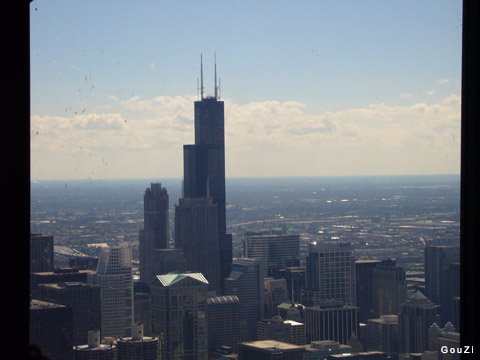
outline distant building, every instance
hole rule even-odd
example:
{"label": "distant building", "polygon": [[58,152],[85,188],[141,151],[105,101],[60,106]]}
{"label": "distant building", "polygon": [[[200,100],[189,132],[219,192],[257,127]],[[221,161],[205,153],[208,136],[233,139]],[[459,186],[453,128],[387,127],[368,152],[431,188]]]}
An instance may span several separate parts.
{"label": "distant building", "polygon": [[305,360],[305,347],[291,344],[272,340],[264,340],[260,341],[244,342],[239,344],[238,360]]}
{"label": "distant building", "polygon": [[460,267],[460,263],[451,263],[448,265],[447,276],[447,293],[445,297],[446,302],[444,312],[444,320],[451,323],[458,329],[460,329]]}
{"label": "distant building", "polygon": [[132,336],[120,338],[117,341],[117,360],[159,360],[159,341],[157,337],[145,337],[143,331],[143,324],[139,323],[132,326]]}
{"label": "distant building", "polygon": [[282,279],[264,278],[265,298],[265,312],[264,316],[267,318],[270,318],[277,314],[277,306],[287,301],[288,301],[288,292],[286,283],[286,279]]}
{"label": "distant building", "polygon": [[134,292],[134,323],[142,323],[143,327],[144,335],[147,336],[152,336],[151,319],[151,301],[150,294],[142,292]]}
{"label": "distant building", "polygon": [[358,260],[355,262],[356,268],[356,304],[359,308],[359,322],[366,323],[368,318],[374,318],[373,301],[374,288],[373,283],[373,272],[377,265],[380,264],[380,260]]}
{"label": "distant building", "polygon": [[421,353],[428,350],[428,328],[434,323],[438,323],[440,319],[437,313],[438,305],[433,304],[429,299],[424,296],[421,292],[417,291],[401,306],[401,311],[398,318],[399,322],[399,353]]}
{"label": "distant building", "polygon": [[400,312],[400,307],[406,301],[407,292],[405,272],[401,266],[396,265],[396,261],[388,259],[390,260],[384,260],[373,269],[373,309],[374,317],[378,318],[382,315],[387,315],[391,314],[396,315]]}
{"label": "distant building", "polygon": [[208,327],[208,341],[209,353],[214,352],[221,348],[222,346],[226,346],[232,349],[236,354],[238,344],[240,341],[240,303],[238,297],[234,295],[227,295],[225,296],[211,297],[207,299]]}
{"label": "distant building", "polygon": [[101,339],[100,330],[93,330],[88,332],[88,343],[83,345],[78,345],[73,347],[73,360],[117,360],[117,349],[116,345],[110,344],[102,344]]}
{"label": "distant building", "polygon": [[452,298],[458,296],[460,291],[459,282],[453,283],[449,283],[450,271],[450,264],[460,262],[460,246],[435,246],[428,242],[425,251],[425,296],[435,304],[440,305],[439,312],[440,316],[440,320],[439,324],[442,325],[448,321],[452,321]]}
{"label": "distant building", "polygon": [[131,254],[131,248],[125,245],[102,248],[96,273],[88,275],[88,283],[100,286],[101,308],[101,337],[118,337],[131,336],[131,328],[133,321],[133,284]]}
{"label": "distant building", "polygon": [[70,359],[72,355],[73,337],[72,332],[72,308],[67,306],[32,299],[30,302],[29,321],[29,337],[30,343],[39,347],[43,355],[50,360],[59,360]]}
{"label": "distant building", "polygon": [[299,266],[300,256],[300,234],[289,234],[276,231],[269,231],[267,232],[245,232],[244,253],[246,258],[254,258],[262,260],[264,267],[264,277],[273,276],[277,270],[289,267],[295,267]]}
{"label": "distant building", "polygon": [[307,342],[322,340],[331,340],[336,341],[342,344],[347,344],[353,333],[358,333],[358,307],[348,305],[344,305],[340,302],[333,302],[329,304],[325,303],[321,306],[311,307],[305,307],[305,321]]}
{"label": "distant building", "polygon": [[158,183],[152,183],[150,187],[145,190],[144,199],[144,229],[139,232],[139,238],[140,280],[148,283],[154,278],[155,274],[152,267],[153,253],[155,249],[167,249],[169,246],[169,198],[167,190]]}
{"label": "distant building", "polygon": [[86,257],[76,257],[69,259],[69,267],[74,268],[81,270],[94,270],[97,268],[98,264],[98,258],[96,257],[90,257],[84,256]]}
{"label": "distant building", "polygon": [[200,273],[173,274],[157,275],[150,285],[151,295],[152,327],[153,335],[159,337],[161,357],[162,360],[192,359],[199,360],[207,360],[208,356],[207,331],[207,302],[208,280]]}
{"label": "distant building", "polygon": [[279,316],[286,320],[292,320],[304,323],[305,315],[305,307],[302,305],[289,302],[285,302],[277,306],[277,312]]}
{"label": "distant building", "polygon": [[257,340],[274,340],[299,345],[304,345],[306,339],[305,324],[290,320],[284,320],[278,315],[268,319],[263,319],[257,322]]}
{"label": "distant building", "polygon": [[417,353],[409,353],[399,354],[399,360],[438,360],[438,352],[436,351],[423,351],[425,352]]}
{"label": "distant building", "polygon": [[368,349],[385,352],[392,358],[398,358],[398,315],[381,315],[381,317],[377,319],[369,319],[367,323],[368,339]]}
{"label": "distant building", "polygon": [[30,233],[30,273],[43,272],[48,272],[53,271],[54,267],[54,237],[50,235],[43,235],[40,233]]}
{"label": "distant building", "polygon": [[301,303],[302,299],[302,291],[305,287],[305,266],[300,266],[298,267],[289,267],[276,271],[275,277],[283,278],[286,280],[288,293],[289,293],[289,300],[296,303]]}
{"label": "distant building", "polygon": [[450,351],[445,353],[441,351],[442,347],[445,347],[449,350],[453,348],[456,349],[461,348],[460,339],[460,334],[450,322],[447,322],[443,329],[439,327],[436,323],[433,323],[428,330],[428,334],[429,350],[434,351],[438,351],[438,360],[460,360],[460,354],[456,353],[450,353]]}
{"label": "distant building", "polygon": [[184,198],[179,200],[179,205],[175,205],[175,247],[183,250],[185,257],[188,271],[199,272],[203,274],[208,281],[209,290],[221,292],[220,263],[220,255],[217,210],[217,204],[214,204],[212,198]]}
{"label": "distant building", "polygon": [[240,341],[251,341],[257,339],[257,321],[264,318],[264,278],[263,265],[261,261],[256,259],[241,258],[233,261],[232,266],[232,271],[229,277],[225,279],[225,293],[228,295],[236,295],[240,302]]}
{"label": "distant building", "polygon": [[305,360],[321,360],[326,359],[329,355],[338,354],[351,353],[352,349],[350,346],[338,343],[339,342],[328,340],[322,341],[314,341],[309,344],[305,346]]}
{"label": "distant building", "polygon": [[373,351],[366,351],[368,352],[351,353],[343,354],[339,354],[329,355],[326,360],[385,360],[389,359],[387,354],[385,352]]}
{"label": "distant building", "polygon": [[351,245],[350,243],[325,244],[314,242],[309,245],[309,253],[306,259],[306,283],[305,296],[303,302],[306,306],[316,306],[325,301],[341,301],[347,305],[355,305],[356,301],[356,288],[355,261]]}
{"label": "distant building", "polygon": [[101,315],[100,286],[79,282],[62,282],[64,283],[42,284],[39,285],[39,299],[43,301],[64,305],[72,308],[72,321],[73,345],[81,345],[88,342],[88,331],[95,329],[99,329],[101,325]]}

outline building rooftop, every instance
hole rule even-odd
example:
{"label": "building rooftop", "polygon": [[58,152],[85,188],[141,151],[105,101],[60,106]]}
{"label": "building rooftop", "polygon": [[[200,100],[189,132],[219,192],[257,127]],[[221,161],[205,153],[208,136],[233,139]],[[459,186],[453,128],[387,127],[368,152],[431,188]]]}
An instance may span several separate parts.
{"label": "building rooftop", "polygon": [[303,346],[300,346],[288,343],[272,340],[260,340],[258,341],[244,342],[240,344],[242,345],[252,347],[260,349],[271,350],[294,350],[304,348]]}
{"label": "building rooftop", "polygon": [[163,286],[170,286],[178,282],[187,278],[191,278],[204,283],[207,284],[209,283],[205,277],[200,273],[182,273],[184,274],[170,273],[172,274],[158,275],[156,277],[160,282]]}
{"label": "building rooftop", "polygon": [[207,299],[207,304],[209,305],[222,304],[228,304],[239,303],[239,300],[237,296],[235,295],[225,295],[227,296],[223,296],[211,297]]}
{"label": "building rooftop", "polygon": [[51,308],[65,308],[65,306],[63,305],[47,302],[35,299],[31,299],[30,302],[30,310],[53,309]]}

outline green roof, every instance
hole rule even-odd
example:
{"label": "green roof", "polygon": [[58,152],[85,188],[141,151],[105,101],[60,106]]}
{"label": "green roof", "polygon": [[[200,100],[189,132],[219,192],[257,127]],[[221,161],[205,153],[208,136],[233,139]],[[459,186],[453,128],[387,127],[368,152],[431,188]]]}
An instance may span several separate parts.
{"label": "green roof", "polygon": [[183,280],[183,279],[190,278],[199,281],[203,283],[208,284],[208,282],[204,276],[200,273],[184,273],[180,274],[174,273],[168,273],[170,274],[158,275],[156,277],[160,282],[163,286],[170,286]]}

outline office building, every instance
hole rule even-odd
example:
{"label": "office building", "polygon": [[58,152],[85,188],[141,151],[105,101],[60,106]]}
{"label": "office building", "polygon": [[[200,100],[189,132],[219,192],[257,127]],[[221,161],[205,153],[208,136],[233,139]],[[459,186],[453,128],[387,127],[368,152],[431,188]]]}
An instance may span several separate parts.
{"label": "office building", "polygon": [[30,343],[39,347],[43,355],[50,360],[59,360],[70,359],[72,356],[71,352],[73,344],[72,337],[72,308],[67,306],[42,301],[35,299],[30,300],[29,321],[29,339]]}
{"label": "office building", "polygon": [[30,233],[30,273],[43,272],[48,272],[53,271],[54,267],[54,237],[49,235],[43,235],[40,233]]}
{"label": "office building", "polygon": [[225,296],[211,297],[207,299],[208,327],[208,343],[209,353],[215,352],[222,347],[226,346],[232,349],[236,353],[238,349],[238,344],[240,341],[240,303],[238,297],[234,295],[227,295]]}
{"label": "office building", "polygon": [[443,318],[445,322],[451,322],[458,330],[460,327],[460,263],[451,263],[448,265],[447,276],[447,289],[445,297],[445,303],[442,314],[444,315]]}
{"label": "office building", "polygon": [[38,298],[38,285],[41,284],[51,283],[72,282],[80,282],[87,283],[88,274],[94,274],[96,270],[82,270],[70,268],[57,268],[52,271],[46,272],[39,272],[30,274],[30,292],[31,298]]}
{"label": "office building", "polygon": [[407,299],[407,300],[401,307],[401,311],[398,318],[399,324],[399,353],[421,353],[428,350],[428,328],[434,323],[438,323],[440,319],[437,313],[438,306],[433,303],[419,291],[417,291]]}
{"label": "office building", "polygon": [[449,287],[449,267],[451,263],[460,263],[460,250],[459,246],[438,246],[427,243],[425,250],[425,296],[435,304],[440,305],[439,312],[440,316],[440,321],[439,325],[443,325],[448,321],[452,321],[451,317],[453,316],[451,308],[452,306],[452,298],[459,295],[459,282]]}
{"label": "office building", "polygon": [[307,306],[316,306],[325,301],[341,301],[347,305],[355,305],[356,301],[356,288],[355,261],[351,244],[347,243],[324,244],[315,242],[309,244],[309,253],[306,259],[306,281],[303,304]]}
{"label": "office building", "polygon": [[314,341],[307,345],[305,345],[305,360],[324,360],[330,355],[336,354],[351,353],[352,351],[351,347],[347,345],[341,344],[335,341],[326,340],[322,341]]}
{"label": "office building", "polygon": [[273,340],[259,340],[261,341],[243,342],[239,344],[238,360],[304,360],[305,356],[305,347]]}
{"label": "office building", "polygon": [[169,246],[169,197],[166,189],[161,186],[161,183],[152,183],[150,187],[145,190],[144,199],[144,229],[139,232],[139,239],[140,280],[149,283],[153,278],[156,275],[152,267],[153,258],[153,253],[155,249],[167,249]]}
{"label": "office building", "polygon": [[61,282],[63,283],[43,284],[39,284],[39,299],[43,301],[59,304],[66,306],[71,307],[72,311],[72,323],[73,345],[81,345],[88,342],[88,331],[94,329],[99,329],[101,325],[101,315],[100,286],[79,282]]}
{"label": "office building", "polygon": [[116,345],[112,344],[102,344],[101,339],[100,330],[92,330],[88,332],[88,343],[83,345],[78,345],[73,347],[73,360],[117,360],[117,349]]}
{"label": "office building", "polygon": [[232,256],[232,234],[226,234],[226,203],[225,180],[225,135],[224,102],[219,100],[219,96],[216,77],[216,63],[215,67],[215,96],[204,96],[203,77],[203,65],[201,61],[201,100],[194,103],[194,113],[195,145],[184,145],[184,175],[183,192],[184,198],[212,198],[213,204],[217,205],[217,219],[220,262],[220,270],[221,288],[223,294],[223,279],[229,276],[231,270]]}
{"label": "office building", "polygon": [[143,331],[145,336],[151,336],[152,332],[151,325],[151,299],[149,293],[141,292],[137,292],[136,293],[134,289],[134,324],[141,323],[143,324]]}
{"label": "office building", "polygon": [[375,318],[379,318],[382,315],[387,315],[391,314],[396,315],[400,312],[400,307],[406,301],[407,292],[405,272],[401,266],[396,265],[396,261],[388,259],[390,260],[384,260],[373,269],[373,311]]}
{"label": "office building", "polygon": [[324,303],[320,306],[305,308],[305,315],[306,337],[307,343],[319,340],[329,340],[336,341],[342,344],[347,344],[353,333],[358,333],[358,307],[347,305],[343,305],[343,301],[336,301],[338,302]]}
{"label": "office building", "polygon": [[214,204],[212,198],[184,198],[179,200],[179,205],[175,205],[175,247],[182,250],[184,254],[188,271],[199,272],[203,274],[208,281],[208,286],[210,291],[216,291],[220,292],[220,264],[219,237],[217,221],[217,204]]}
{"label": "office building", "polygon": [[102,248],[97,269],[95,273],[88,276],[88,284],[100,285],[101,311],[101,337],[118,337],[131,336],[131,328],[133,321],[133,284],[132,271],[131,248],[126,245],[121,245]]}
{"label": "office building", "polygon": [[305,307],[301,304],[298,304],[290,302],[285,302],[277,306],[277,312],[279,316],[286,320],[292,320],[304,323],[305,316],[304,315],[304,311]]}
{"label": "office building", "polygon": [[385,352],[391,357],[395,359],[398,358],[398,315],[383,315],[379,318],[375,319],[369,319],[367,323],[368,341],[368,350],[373,350]]}
{"label": "office building", "polygon": [[301,303],[302,299],[302,291],[305,287],[305,266],[297,267],[288,267],[283,269],[279,269],[276,273],[274,277],[283,278],[286,280],[288,293],[289,293],[289,301],[297,303]]}
{"label": "office building", "polygon": [[232,264],[232,270],[230,276],[225,279],[225,293],[228,295],[236,295],[240,302],[240,341],[251,341],[257,339],[257,322],[264,317],[264,278],[263,265],[261,261],[256,259],[251,259],[244,258],[234,260]]}
{"label": "office building", "polygon": [[132,336],[120,338],[117,341],[117,360],[158,360],[159,356],[159,342],[157,337],[145,337],[143,331],[143,324],[139,323],[132,326]]}
{"label": "office building", "polygon": [[278,311],[277,306],[287,301],[288,301],[288,292],[287,288],[286,279],[274,279],[269,277],[264,279],[265,297],[265,311],[264,315],[266,318],[270,318],[276,315]]}
{"label": "office building", "polygon": [[161,357],[162,360],[191,359],[196,360],[207,360],[208,356],[207,339],[207,303],[208,281],[201,273],[193,273],[157,275],[150,285],[153,336],[159,337]]}
{"label": "office building", "polygon": [[274,340],[299,345],[304,345],[306,338],[305,325],[296,321],[283,319],[278,315],[271,318],[258,321],[257,326],[257,340]]}
{"label": "office building", "polygon": [[449,321],[444,327],[445,328],[441,328],[435,323],[433,323],[428,330],[428,339],[429,347],[428,345],[430,351],[438,351],[438,360],[460,360],[460,354],[456,352],[451,354],[449,350],[446,354],[442,352],[442,347],[446,347],[448,349],[456,349],[461,348],[460,339],[460,334]]}
{"label": "office building", "polygon": [[388,355],[384,352],[374,351],[369,351],[365,352],[351,353],[329,355],[326,360],[389,360],[389,359]]}
{"label": "office building", "polygon": [[76,257],[69,259],[68,267],[73,268],[81,270],[94,270],[97,268],[98,264],[98,258],[96,257],[90,257],[86,256],[82,257]]}
{"label": "office building", "polygon": [[262,260],[264,267],[264,277],[273,276],[277,270],[289,267],[298,267],[300,259],[300,235],[283,233],[278,231],[270,231],[266,232],[245,232],[244,253],[246,258],[254,258]]}
{"label": "office building", "polygon": [[374,318],[373,301],[374,286],[373,285],[373,271],[380,262],[380,260],[358,260],[355,262],[356,268],[356,304],[359,308],[359,322],[366,323],[368,318]]}

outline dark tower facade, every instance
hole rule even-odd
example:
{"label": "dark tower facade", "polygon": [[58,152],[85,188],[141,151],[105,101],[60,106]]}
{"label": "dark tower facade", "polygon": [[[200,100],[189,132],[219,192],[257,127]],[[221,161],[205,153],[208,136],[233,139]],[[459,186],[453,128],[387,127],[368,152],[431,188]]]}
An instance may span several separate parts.
{"label": "dark tower facade", "polygon": [[195,145],[184,145],[184,183],[183,192],[184,198],[212,198],[213,203],[217,205],[217,219],[220,262],[221,291],[224,291],[224,279],[229,276],[231,270],[232,254],[232,234],[226,234],[226,206],[225,173],[224,102],[219,100],[215,65],[215,95],[204,97],[203,78],[203,65],[201,62],[201,100],[194,103],[194,111]]}
{"label": "dark tower facade", "polygon": [[139,240],[140,274],[140,279],[148,284],[156,274],[153,273],[152,264],[154,249],[168,249],[169,233],[168,223],[169,221],[169,197],[166,189],[162,187],[160,183],[152,183],[150,188],[146,189],[144,197],[144,229],[140,231]]}

